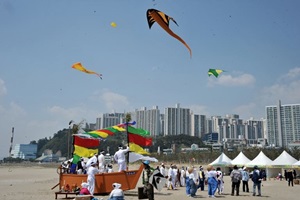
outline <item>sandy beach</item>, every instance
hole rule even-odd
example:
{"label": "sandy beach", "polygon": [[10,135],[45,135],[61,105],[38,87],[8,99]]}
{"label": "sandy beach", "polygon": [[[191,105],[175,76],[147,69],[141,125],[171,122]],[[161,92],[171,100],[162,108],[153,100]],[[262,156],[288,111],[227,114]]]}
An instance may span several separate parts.
{"label": "sandy beach", "polygon": [[[38,165],[27,166],[15,165],[0,165],[0,186],[1,190],[0,197],[1,200],[33,200],[38,199],[47,200],[51,200],[55,199],[55,192],[58,191],[58,186],[52,190],[50,189],[58,183],[58,176],[55,166],[45,166],[36,164]],[[294,185],[294,187],[288,187],[287,181],[269,180],[263,182],[262,193],[262,197],[252,196],[252,180],[249,181],[250,193],[245,193],[240,190],[240,196],[231,196],[231,184],[229,176],[224,176],[225,186],[225,193],[222,195],[216,195],[216,198],[232,200],[235,199],[241,199],[245,200],[252,199],[270,199],[274,200],[289,199],[297,199],[299,194],[296,190],[300,189],[300,185]],[[159,192],[155,189],[155,199],[162,200],[173,200],[192,199],[186,196],[184,187],[180,187],[176,190],[168,190],[165,188]],[[125,199],[128,200],[138,199],[138,194],[137,187],[143,186],[140,180],[135,190],[125,191]],[[198,191],[197,194],[196,199],[201,199],[208,198],[207,189],[207,185],[204,191]],[[108,199],[108,196],[95,195],[98,198]],[[59,200],[65,196],[58,196]]]}

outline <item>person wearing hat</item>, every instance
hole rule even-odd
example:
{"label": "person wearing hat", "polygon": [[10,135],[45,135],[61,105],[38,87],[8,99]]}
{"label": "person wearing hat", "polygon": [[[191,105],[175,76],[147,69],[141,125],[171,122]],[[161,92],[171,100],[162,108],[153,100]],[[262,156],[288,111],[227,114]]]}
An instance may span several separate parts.
{"label": "person wearing hat", "polygon": [[97,153],[92,153],[90,156],[90,157],[86,164],[86,168],[88,169],[91,165],[91,163],[97,163],[98,161],[98,157]]}
{"label": "person wearing hat", "polygon": [[84,159],[81,157],[79,161],[78,160],[76,168],[77,174],[84,174],[85,172],[85,166]]}
{"label": "person wearing hat", "polygon": [[256,186],[257,188],[258,195],[256,196],[261,196],[261,184],[262,178],[259,168],[258,170],[258,166],[255,165],[254,168],[252,176],[253,186],[253,196],[257,195],[256,194]]}
{"label": "person wearing hat", "polygon": [[109,195],[109,196],[108,200],[124,200],[124,193],[122,189],[121,188],[121,184],[119,183],[113,183],[112,185],[113,189]]}
{"label": "person wearing hat", "polygon": [[207,168],[207,179],[208,189],[208,193],[209,197],[214,198],[216,197],[214,196],[216,192],[218,184],[217,177],[217,172],[212,165],[208,165]]}
{"label": "person wearing hat", "polygon": [[199,178],[198,176],[199,180],[198,190],[200,187],[201,191],[204,191],[205,181],[205,175],[204,170],[202,166],[200,166],[199,169]]}
{"label": "person wearing hat", "polygon": [[104,173],[105,171],[105,156],[104,155],[105,151],[103,150],[101,150],[99,156],[98,155],[99,170],[100,173]]}
{"label": "person wearing hat", "polygon": [[234,191],[236,191],[236,196],[239,196],[239,191],[240,183],[242,179],[242,174],[240,170],[238,169],[237,165],[234,165],[232,172],[230,174],[232,185],[231,196],[234,196]]}
{"label": "person wearing hat", "polygon": [[95,182],[95,174],[99,173],[99,171],[97,167],[96,168],[97,164],[96,162],[92,162],[90,167],[88,168],[87,173],[88,176],[87,177],[88,189],[92,196],[94,194]]}
{"label": "person wearing hat", "polygon": [[127,167],[126,164],[126,157],[125,155],[128,151],[129,153],[129,147],[128,145],[126,149],[123,149],[122,145],[119,145],[119,150],[114,154],[114,158],[117,163],[118,163],[119,169],[118,171],[121,172],[121,171],[125,171]]}
{"label": "person wearing hat", "polygon": [[218,166],[216,170],[217,172],[218,186],[218,194],[223,194],[224,188],[223,171],[222,173],[220,166],[219,168]]}
{"label": "person wearing hat", "polygon": [[155,169],[151,168],[149,164],[150,164],[149,160],[145,160],[144,162],[143,160],[144,168],[142,178],[142,182],[144,186],[143,193],[147,196],[149,200],[154,200],[154,190],[153,186],[149,181],[150,177],[152,174],[154,170]]}
{"label": "person wearing hat", "polygon": [[88,183],[84,182],[82,183],[81,184],[81,189],[79,193],[79,195],[90,195],[90,193],[88,189]]}
{"label": "person wearing hat", "polygon": [[242,189],[243,187],[243,192],[247,192],[248,194],[249,190],[249,186],[248,184],[249,178],[249,173],[247,168],[245,166],[242,171],[242,179],[243,185]]}

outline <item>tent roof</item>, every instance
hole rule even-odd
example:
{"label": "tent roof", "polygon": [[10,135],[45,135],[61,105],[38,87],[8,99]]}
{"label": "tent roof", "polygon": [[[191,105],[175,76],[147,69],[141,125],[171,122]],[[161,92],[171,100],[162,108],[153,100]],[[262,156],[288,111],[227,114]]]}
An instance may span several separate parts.
{"label": "tent roof", "polygon": [[240,152],[236,157],[237,158],[234,158],[231,162],[232,165],[238,165],[242,166],[250,162],[251,160],[246,157],[243,153],[244,152]]}
{"label": "tent roof", "polygon": [[290,155],[284,150],[274,161],[272,161],[270,165],[273,166],[290,166],[298,161],[293,157]]}
{"label": "tent roof", "polygon": [[261,151],[253,160],[246,164],[247,167],[252,167],[256,165],[260,167],[264,167],[271,164],[272,162],[272,160],[270,159]]}
{"label": "tent roof", "polygon": [[216,160],[211,163],[210,164],[210,165],[217,166],[217,165],[222,166],[226,166],[231,165],[231,159],[228,157],[223,153],[216,159]]}
{"label": "tent roof", "polygon": [[300,166],[300,161],[298,161],[292,164],[294,166]]}

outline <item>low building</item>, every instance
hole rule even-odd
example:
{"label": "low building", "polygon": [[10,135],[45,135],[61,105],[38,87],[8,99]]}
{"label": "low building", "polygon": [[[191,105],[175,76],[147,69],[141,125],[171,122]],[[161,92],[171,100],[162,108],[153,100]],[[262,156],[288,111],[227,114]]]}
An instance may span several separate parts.
{"label": "low building", "polygon": [[14,158],[19,158],[24,160],[35,159],[36,159],[37,153],[37,144],[16,144],[14,147],[14,148],[11,153],[11,157]]}

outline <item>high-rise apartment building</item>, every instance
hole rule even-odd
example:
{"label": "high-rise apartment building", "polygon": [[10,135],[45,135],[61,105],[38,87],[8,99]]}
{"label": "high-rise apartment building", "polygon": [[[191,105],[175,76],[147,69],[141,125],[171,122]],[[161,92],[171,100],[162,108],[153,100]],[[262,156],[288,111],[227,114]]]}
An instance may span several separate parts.
{"label": "high-rise apartment building", "polygon": [[161,118],[160,111],[158,108],[158,106],[155,106],[151,109],[147,110],[147,109],[148,108],[144,107],[140,110],[136,110],[135,113],[135,119],[137,122],[136,126],[137,128],[141,128],[149,131],[151,135],[152,136],[156,136],[161,134]]}
{"label": "high-rise apartment building", "polygon": [[124,121],[122,121],[125,116],[125,114],[123,113],[104,113],[106,114],[102,114],[102,116],[96,119],[96,129],[101,129],[116,125],[121,123]]}
{"label": "high-rise apartment building", "polygon": [[176,104],[175,108],[165,108],[165,127],[164,135],[178,135],[182,134],[191,135],[191,128],[190,109],[186,108],[180,108],[180,104]]}
{"label": "high-rise apartment building", "polygon": [[191,117],[191,136],[195,136],[200,138],[205,135],[206,131],[205,132],[206,128],[206,117],[205,115],[193,114],[192,112]]}
{"label": "high-rise apartment building", "polygon": [[282,105],[280,100],[277,105],[270,106],[266,106],[266,120],[267,126],[268,144],[272,146],[280,147],[284,147],[284,148],[288,147],[289,143],[296,142],[300,141],[300,104],[292,104]]}

